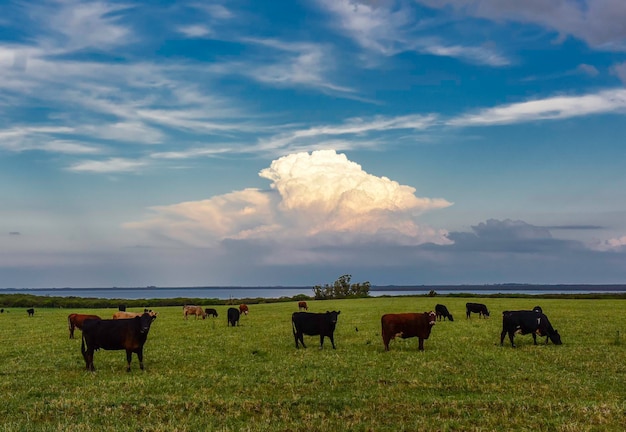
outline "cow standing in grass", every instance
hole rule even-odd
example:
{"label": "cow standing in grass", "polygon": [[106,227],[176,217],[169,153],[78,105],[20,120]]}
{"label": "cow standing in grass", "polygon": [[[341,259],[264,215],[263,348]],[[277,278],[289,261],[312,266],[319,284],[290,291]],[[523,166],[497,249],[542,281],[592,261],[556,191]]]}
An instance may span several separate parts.
{"label": "cow standing in grass", "polygon": [[85,321],[88,319],[102,320],[99,316],[90,314],[79,314],[73,313],[68,316],[69,334],[69,338],[74,340],[74,332],[75,328],[82,330]]}
{"label": "cow standing in grass", "polygon": [[234,328],[237,324],[237,327],[239,322],[240,317],[240,313],[238,309],[232,307],[227,310],[227,326],[231,326],[231,324]]}
{"label": "cow standing in grass", "polygon": [[189,315],[194,315],[196,320],[198,320],[197,319],[199,315],[202,319],[206,319],[207,314],[203,309],[201,306],[190,305],[186,305],[184,306],[183,307],[183,315],[185,320],[187,320]]}
{"label": "cow standing in grass", "polygon": [[523,335],[532,333],[534,345],[537,345],[536,336],[546,336],[546,345],[549,339],[556,345],[562,345],[560,334],[552,326],[546,315],[536,310],[529,311],[527,310],[520,311],[503,311],[503,326],[501,334],[501,347],[507,334],[508,334],[512,347],[517,347],[514,343],[514,335],[518,333]]}
{"label": "cow standing in grass", "polygon": [[381,317],[382,337],[384,345],[386,351],[389,351],[389,342],[396,337],[407,338],[418,337],[419,341],[418,350],[424,350],[424,340],[429,338],[432,328],[435,324],[436,320],[436,315],[434,311],[420,313],[410,313],[386,314]]}
{"label": "cow standing in grass", "polygon": [[306,348],[303,337],[304,334],[311,336],[316,335],[320,335],[320,349],[323,349],[324,336],[330,339],[333,349],[335,349],[334,338],[334,332],[340,311],[328,311],[324,313],[293,312],[292,316],[292,329],[295,340],[296,348],[299,348],[299,341],[305,349]]}
{"label": "cow standing in grass", "polygon": [[489,316],[490,316],[489,310],[488,310],[486,305],[481,303],[475,303],[470,302],[466,303],[466,318],[470,318],[471,313],[478,313],[480,318],[481,316],[485,318]]}
{"label": "cow standing in grass", "polygon": [[446,306],[441,304],[437,304],[435,307],[435,312],[438,320],[440,320],[443,318],[444,322],[445,321],[447,317],[450,321],[454,321],[452,314],[450,314]]}
{"label": "cow standing in grass", "polygon": [[93,361],[94,351],[101,348],[107,350],[126,350],[127,364],[127,371],[130,371],[130,367],[132,358],[132,353],[136,353],[139,361],[140,369],[144,370],[143,359],[143,348],[146,341],[152,323],[156,318],[155,314],[145,313],[140,316],[131,319],[109,320],[88,320],[84,321],[81,348],[81,352],[85,361],[87,370],[94,371],[95,369]]}

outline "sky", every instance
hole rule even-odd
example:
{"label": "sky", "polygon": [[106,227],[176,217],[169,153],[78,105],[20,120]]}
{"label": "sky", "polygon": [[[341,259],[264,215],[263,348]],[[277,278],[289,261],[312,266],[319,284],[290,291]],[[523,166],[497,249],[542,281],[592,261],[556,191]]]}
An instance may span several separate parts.
{"label": "sky", "polygon": [[331,283],[345,273],[354,281],[385,285],[534,283],[538,284],[626,284],[626,2],[620,0],[436,0],[150,1],[0,1],[0,288],[148,286],[302,286]]}

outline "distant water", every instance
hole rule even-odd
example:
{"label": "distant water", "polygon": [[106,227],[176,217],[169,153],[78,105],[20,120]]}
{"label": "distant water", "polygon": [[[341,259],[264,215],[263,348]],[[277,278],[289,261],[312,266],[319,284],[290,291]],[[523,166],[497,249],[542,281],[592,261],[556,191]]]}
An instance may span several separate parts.
{"label": "distant water", "polygon": [[[312,287],[136,287],[120,288],[111,288],[15,288],[0,289],[0,294],[30,294],[44,296],[120,299],[138,299],[183,298],[213,298],[222,300],[248,298],[268,298],[293,297],[302,294],[313,297]],[[476,285],[414,286],[373,286],[370,291],[370,295],[375,296],[426,295],[433,289],[438,294],[468,293],[473,294],[496,294],[500,293],[519,294],[565,294],[606,292],[611,293],[626,293],[626,285],[541,285],[507,284],[505,285]]]}

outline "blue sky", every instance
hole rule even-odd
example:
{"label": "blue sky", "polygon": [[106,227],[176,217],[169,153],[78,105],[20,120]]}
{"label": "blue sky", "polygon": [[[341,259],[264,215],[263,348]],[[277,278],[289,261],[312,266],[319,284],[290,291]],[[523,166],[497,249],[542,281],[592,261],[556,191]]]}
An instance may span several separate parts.
{"label": "blue sky", "polygon": [[241,285],[308,285],[330,283],[343,273],[374,284],[626,283],[626,3],[621,0],[556,0],[552,1],[482,0],[318,0],[285,2],[255,1],[4,1],[0,22],[0,287],[61,287]]}

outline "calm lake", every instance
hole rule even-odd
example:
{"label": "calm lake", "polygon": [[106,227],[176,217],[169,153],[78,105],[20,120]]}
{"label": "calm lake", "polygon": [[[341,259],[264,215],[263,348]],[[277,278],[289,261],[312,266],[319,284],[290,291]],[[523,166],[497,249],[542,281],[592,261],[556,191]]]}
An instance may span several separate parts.
{"label": "calm lake", "polygon": [[[259,298],[270,298],[291,297],[301,294],[313,297],[312,287],[124,287],[108,288],[10,288],[0,289],[0,294],[31,294],[41,296],[76,297],[89,298],[124,299],[186,298],[214,298],[218,299]],[[478,294],[516,293],[521,294],[548,294],[597,293],[601,292],[620,293],[626,292],[626,285],[529,285],[483,285],[383,286],[373,286],[370,291],[370,295],[374,296],[427,295],[432,289],[439,294],[465,293]]]}

